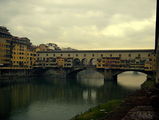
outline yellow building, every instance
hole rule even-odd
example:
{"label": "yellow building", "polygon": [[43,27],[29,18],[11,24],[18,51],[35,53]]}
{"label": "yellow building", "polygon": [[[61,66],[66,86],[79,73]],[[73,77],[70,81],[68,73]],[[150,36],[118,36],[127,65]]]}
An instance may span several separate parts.
{"label": "yellow building", "polygon": [[64,58],[64,67],[67,68],[71,68],[73,65],[73,58]]}
{"label": "yellow building", "polygon": [[58,57],[56,58],[57,66],[60,67],[64,67],[64,58]]}
{"label": "yellow building", "polygon": [[11,49],[11,37],[12,37],[10,33],[9,34],[9,30],[5,27],[0,26],[0,68],[5,67],[7,67],[11,65],[11,51],[10,53]]}
{"label": "yellow building", "polygon": [[103,58],[98,58],[100,59],[97,59],[96,68],[104,68],[105,60],[101,59]]}
{"label": "yellow building", "polygon": [[13,37],[12,40],[13,49],[12,50],[12,60],[11,58],[12,64],[12,69],[32,69],[34,64],[35,64],[36,59],[35,56],[36,58],[36,53],[31,46],[30,40],[27,38],[23,38]]}
{"label": "yellow building", "polygon": [[137,58],[133,60],[125,60],[121,59],[118,57],[109,57],[97,59],[96,69],[97,68],[112,69],[121,69],[125,70],[123,69],[128,70],[126,69],[133,70],[139,70],[137,69],[148,71],[154,71],[156,70],[156,66],[155,63],[156,63],[154,54],[152,54],[146,59],[148,60],[141,60],[138,58]]}
{"label": "yellow building", "polygon": [[144,65],[145,71],[155,71],[156,69],[156,58],[155,54],[150,55],[149,57],[145,62],[145,67]]}
{"label": "yellow building", "polygon": [[97,60],[96,68],[100,68],[111,69],[119,69],[120,67],[120,58],[118,57],[105,57]]}

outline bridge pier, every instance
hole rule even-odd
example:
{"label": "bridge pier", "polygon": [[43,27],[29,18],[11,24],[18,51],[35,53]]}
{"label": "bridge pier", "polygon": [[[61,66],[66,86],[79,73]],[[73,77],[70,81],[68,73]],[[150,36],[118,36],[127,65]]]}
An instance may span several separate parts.
{"label": "bridge pier", "polygon": [[117,75],[114,75],[112,70],[104,70],[103,74],[104,76],[104,81],[117,81]]}
{"label": "bridge pier", "polygon": [[155,80],[156,79],[156,75],[153,71],[152,73],[147,73],[147,80]]}
{"label": "bridge pier", "polygon": [[66,78],[68,79],[72,79],[76,80],[77,78],[77,73],[79,72],[73,72],[70,70],[65,70],[66,72]]}
{"label": "bridge pier", "polygon": [[113,73],[115,72],[111,70],[107,70],[103,69],[101,70],[96,70],[99,72],[102,74],[103,74],[104,78],[104,81],[117,81],[117,75]]}
{"label": "bridge pier", "polygon": [[64,69],[66,73],[66,78],[77,79],[77,73],[85,69],[84,67],[80,67],[78,68],[72,68]]}

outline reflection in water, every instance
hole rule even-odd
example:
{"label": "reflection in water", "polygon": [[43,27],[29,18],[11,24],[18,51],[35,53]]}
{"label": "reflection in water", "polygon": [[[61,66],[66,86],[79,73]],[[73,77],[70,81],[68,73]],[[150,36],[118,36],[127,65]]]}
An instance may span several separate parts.
{"label": "reflection in water", "polygon": [[146,80],[146,74],[138,72],[139,73],[133,72],[127,72],[120,74],[118,77],[118,84],[129,89],[139,89],[141,84]]}
{"label": "reflection in water", "polygon": [[83,99],[86,100],[90,100],[95,101],[97,96],[97,94],[95,90],[91,89],[92,90],[87,90],[83,91]]}
{"label": "reflection in water", "polygon": [[94,87],[100,87],[104,85],[104,78],[102,74],[98,72],[94,71],[96,70],[89,69],[87,70],[81,71],[81,72],[77,74],[77,81],[84,85]]}
{"label": "reflection in water", "polygon": [[[104,103],[109,100],[114,99],[122,98],[127,95],[133,92],[133,90],[125,88],[125,86],[118,85],[118,84],[110,81],[105,83],[100,74],[93,71],[85,71],[86,75],[84,72],[79,74],[77,79],[61,79],[48,77],[46,78],[29,78],[25,80],[21,78],[21,82],[15,83],[17,82],[12,82],[12,84],[4,84],[0,83],[1,87],[0,88],[0,119],[15,120],[45,120],[43,119],[50,120],[67,120],[80,113],[85,111],[90,108],[101,103]],[[134,75],[131,75],[137,80],[139,78]],[[127,78],[122,77],[123,81]],[[127,77],[127,75],[124,76]]]}

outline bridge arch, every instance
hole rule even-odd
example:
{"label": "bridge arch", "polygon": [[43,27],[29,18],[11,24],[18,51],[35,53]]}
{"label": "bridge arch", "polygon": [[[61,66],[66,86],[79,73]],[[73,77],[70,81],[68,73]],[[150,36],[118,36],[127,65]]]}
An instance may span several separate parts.
{"label": "bridge arch", "polygon": [[142,72],[130,71],[132,72],[128,71],[124,71],[126,72],[122,72],[122,73],[118,75],[117,81],[118,85],[119,85],[125,88],[132,89],[139,89],[144,82],[145,82],[147,78],[147,74],[146,74]]}
{"label": "bridge arch", "polygon": [[82,66],[83,65],[87,65],[88,63],[87,59],[85,58],[84,57],[81,61]]}
{"label": "bridge arch", "polygon": [[122,71],[117,71],[113,73],[113,77],[114,75],[117,79],[118,75],[119,75],[125,72],[137,72],[142,73],[146,75],[147,75],[147,79],[152,79],[153,77],[153,72],[152,71],[148,71],[136,70],[120,70]]}
{"label": "bridge arch", "polygon": [[115,70],[101,69],[96,69],[103,74],[105,80],[108,81],[112,80],[116,81],[119,74],[120,75],[122,73],[130,71],[140,72],[146,74],[147,75],[147,79],[152,79],[153,77],[153,72],[148,71],[136,70],[117,70],[113,69]]}
{"label": "bridge arch", "polygon": [[91,58],[89,62],[89,65],[94,66],[96,65],[97,60],[95,58]]}
{"label": "bridge arch", "polygon": [[139,71],[133,70],[120,70],[115,72],[114,71],[114,75],[119,75],[126,72],[135,72],[138,73],[136,72],[147,74],[145,75],[152,74],[152,72],[143,71],[137,70]]}
{"label": "bridge arch", "polygon": [[81,63],[80,59],[79,58],[75,58],[73,61],[73,65],[75,66],[79,66]]}

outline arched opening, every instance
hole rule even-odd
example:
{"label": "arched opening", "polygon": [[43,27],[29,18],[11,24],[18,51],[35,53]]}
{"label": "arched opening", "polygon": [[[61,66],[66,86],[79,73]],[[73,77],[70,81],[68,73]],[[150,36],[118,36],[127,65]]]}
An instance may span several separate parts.
{"label": "arched opening", "polygon": [[52,62],[56,62],[56,58],[50,58],[51,63]]}
{"label": "arched opening", "polygon": [[119,85],[125,88],[132,89],[133,90],[140,89],[141,85],[141,84],[145,82],[147,78],[147,74],[142,72],[130,71],[124,71],[126,72],[122,72],[118,74],[117,81]]}
{"label": "arched opening", "polygon": [[93,69],[85,69],[77,73],[77,82],[83,85],[87,86],[96,87],[100,87],[104,85],[104,76],[99,72]]}
{"label": "arched opening", "polygon": [[90,62],[89,62],[91,66],[95,66],[97,61],[95,58],[90,59]]}
{"label": "arched opening", "polygon": [[80,59],[76,58],[73,60],[73,66],[79,66],[80,64]]}
{"label": "arched opening", "polygon": [[82,58],[81,64],[85,66],[86,65],[88,65],[87,59],[85,57],[83,60]]}

